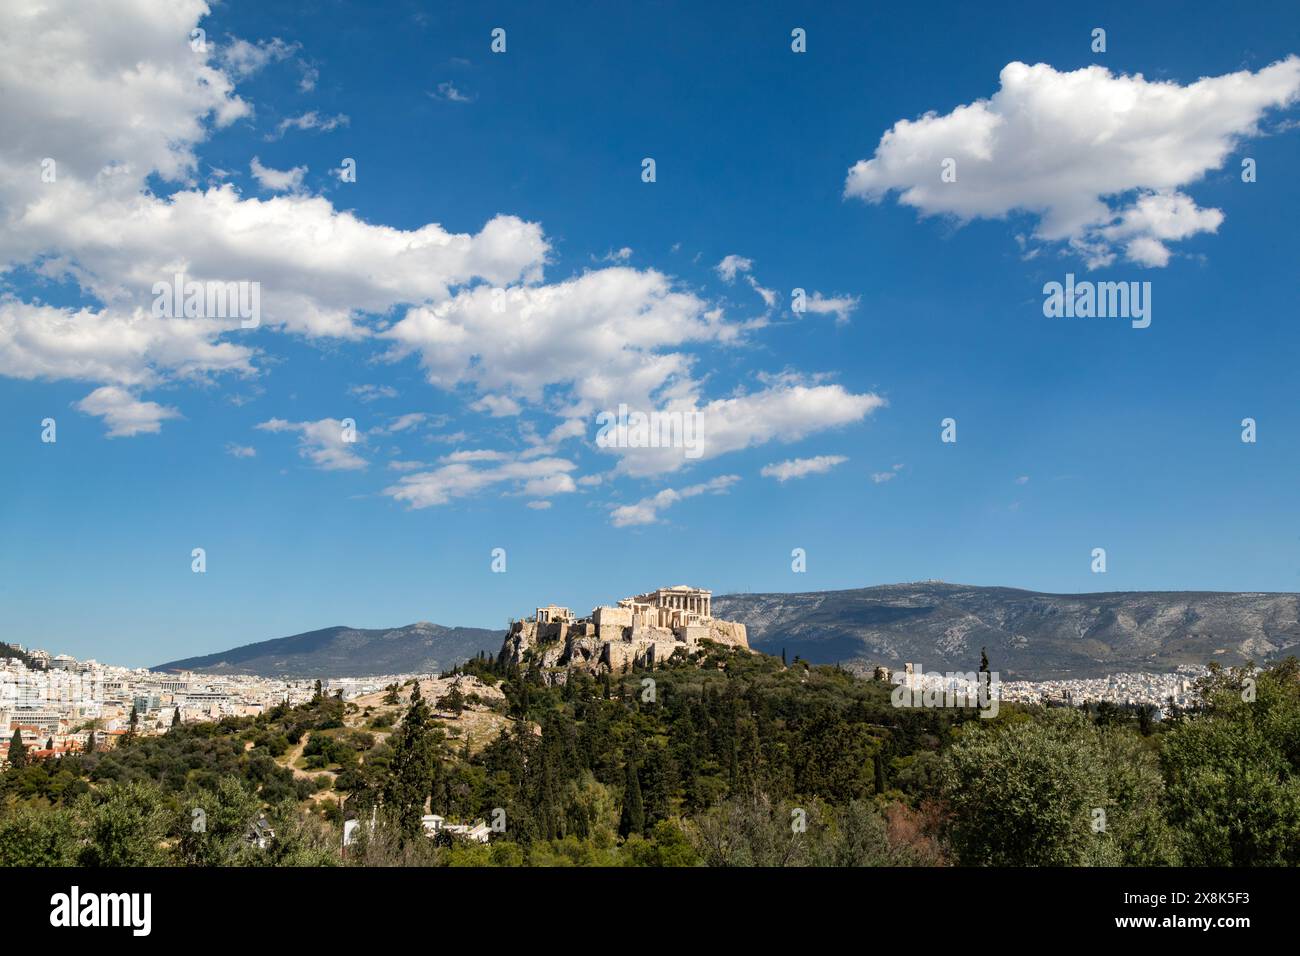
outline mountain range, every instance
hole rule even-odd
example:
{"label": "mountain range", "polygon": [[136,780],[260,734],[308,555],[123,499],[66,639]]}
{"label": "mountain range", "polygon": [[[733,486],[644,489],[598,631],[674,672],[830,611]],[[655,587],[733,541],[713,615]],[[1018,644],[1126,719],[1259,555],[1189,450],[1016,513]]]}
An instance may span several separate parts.
{"label": "mountain range", "polygon": [[732,594],[713,598],[713,614],[746,623],[751,646],[769,653],[795,655],[812,662],[898,666],[911,661],[927,670],[968,671],[978,666],[985,647],[992,667],[1004,680],[1084,678],[1124,671],[1169,671],[1181,664],[1264,662],[1300,652],[1300,595],[1293,593],[1225,592],[1114,592],[1051,594],[1008,588],[924,582],[822,592]]}
{"label": "mountain range", "polygon": [[[991,667],[1005,680],[1083,678],[1124,671],[1168,671],[1182,664],[1265,662],[1300,653],[1300,595],[1291,593],[1229,592],[1113,592],[1049,594],[1009,588],[923,582],[820,592],[715,595],[712,605],[714,616],[746,624],[750,646],[767,653],[864,669],[881,663],[894,669],[909,661],[928,670],[973,670],[986,648]],[[440,672],[484,651],[496,655],[506,635],[501,631],[420,623],[389,629],[328,628],[158,665],[154,670],[292,677],[360,676]]]}
{"label": "mountain range", "polygon": [[388,629],[362,629],[338,626],[240,646],[223,652],[168,662],[151,669],[165,672],[192,671],[216,674],[237,674],[295,678],[354,676],[359,677],[403,673],[436,673],[469,659],[483,649],[494,656],[500,649],[504,632],[470,627],[447,627],[426,622]]}

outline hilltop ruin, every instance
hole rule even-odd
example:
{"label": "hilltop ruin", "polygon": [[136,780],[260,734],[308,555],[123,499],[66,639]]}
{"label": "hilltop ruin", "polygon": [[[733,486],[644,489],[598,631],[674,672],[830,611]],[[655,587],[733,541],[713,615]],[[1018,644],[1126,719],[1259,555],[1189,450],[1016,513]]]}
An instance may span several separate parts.
{"label": "hilltop ruin", "polygon": [[528,654],[543,668],[581,668],[594,673],[622,671],[632,666],[653,666],[665,662],[675,654],[688,655],[701,649],[702,641],[749,650],[745,624],[713,618],[711,614],[711,591],[679,585],[620,600],[614,605],[596,606],[588,617],[577,618],[569,608],[553,605],[538,607],[532,618],[512,622],[499,659],[520,665]]}

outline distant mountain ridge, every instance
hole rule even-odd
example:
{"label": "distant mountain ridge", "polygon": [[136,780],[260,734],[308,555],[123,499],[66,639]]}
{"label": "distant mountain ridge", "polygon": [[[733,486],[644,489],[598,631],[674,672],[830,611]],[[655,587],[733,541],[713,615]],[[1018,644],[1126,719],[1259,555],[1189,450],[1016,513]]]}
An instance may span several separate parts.
{"label": "distant mountain ridge", "polygon": [[[930,581],[821,592],[714,595],[711,608],[716,617],[746,624],[750,647],[775,655],[797,656],[814,663],[842,663],[863,668],[881,664],[896,668],[909,661],[928,670],[970,671],[979,665],[981,648],[987,647],[991,665],[1004,680],[1084,678],[1125,671],[1168,671],[1181,664],[1269,662],[1300,652],[1300,594],[1285,592],[1110,592],[1058,594]],[[158,665],[153,670],[304,678],[440,672],[485,651],[495,657],[502,647],[505,631],[419,623],[391,629],[327,628]]]}
{"label": "distant mountain ridge", "polygon": [[459,664],[485,650],[494,656],[500,648],[504,631],[464,627],[446,627],[424,621],[402,627],[387,629],[365,629],[337,626],[240,646],[226,651],[168,662],[150,669],[162,672],[192,671],[217,674],[235,674],[294,678],[359,677],[401,673],[436,673]]}
{"label": "distant mountain ridge", "polygon": [[979,665],[981,648],[987,647],[992,668],[1004,679],[1056,679],[1090,677],[1123,671],[1168,671],[1181,664],[1265,662],[1300,653],[1300,594],[1285,592],[1106,592],[1075,594],[1048,594],[1009,588],[924,582],[822,592],[719,595],[712,599],[713,614],[746,624],[751,646],[766,653],[796,655],[813,663],[855,662],[862,665],[918,663],[928,670],[971,670]]}

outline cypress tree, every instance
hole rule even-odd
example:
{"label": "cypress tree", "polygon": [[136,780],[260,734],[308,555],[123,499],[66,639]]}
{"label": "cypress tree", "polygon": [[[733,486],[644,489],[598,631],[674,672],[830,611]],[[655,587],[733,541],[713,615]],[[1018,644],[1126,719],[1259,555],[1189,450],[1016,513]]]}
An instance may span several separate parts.
{"label": "cypress tree", "polygon": [[181,723],[181,717],[179,707],[176,707],[174,711],[173,719],[171,725],[173,727],[178,727]]}
{"label": "cypress tree", "polygon": [[421,835],[424,800],[431,793],[433,772],[434,746],[429,708],[423,698],[418,681],[413,684],[409,708],[394,742],[394,752],[382,793],[384,811],[397,826],[404,841],[413,839]]}
{"label": "cypress tree", "polygon": [[21,731],[16,728],[10,742],[8,758],[11,767],[17,769],[26,767],[28,762],[27,755],[27,749],[22,740]]}
{"label": "cypress tree", "polygon": [[644,806],[639,779],[634,762],[630,759],[626,765],[626,777],[625,790],[619,828],[620,835],[626,837],[633,833],[640,833],[644,830],[645,822]]}

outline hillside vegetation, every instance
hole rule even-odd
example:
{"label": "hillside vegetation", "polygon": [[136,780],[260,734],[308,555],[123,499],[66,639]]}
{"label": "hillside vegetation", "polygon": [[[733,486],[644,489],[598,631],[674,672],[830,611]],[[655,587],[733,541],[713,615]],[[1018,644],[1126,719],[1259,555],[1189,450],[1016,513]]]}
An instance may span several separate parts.
{"label": "hillside vegetation", "polygon": [[[506,668],[481,655],[442,680],[410,684],[349,704],[330,697],[248,718],[174,728],[165,736],[130,739],[114,750],[7,769],[0,777],[0,865],[266,865],[1025,865],[1300,865],[1300,666],[1292,659],[1268,669],[1214,669],[1203,685],[1206,708],[1157,722],[1146,711],[1048,709],[1003,705],[994,720],[965,709],[895,708],[887,687],[842,670],[714,647],[698,665],[679,663],[597,679],[575,672],[563,686],[545,686],[536,670]],[[452,821],[484,821],[495,828],[488,845],[425,837],[419,817],[430,810]],[[345,859],[338,852],[344,816],[365,822]]]}

